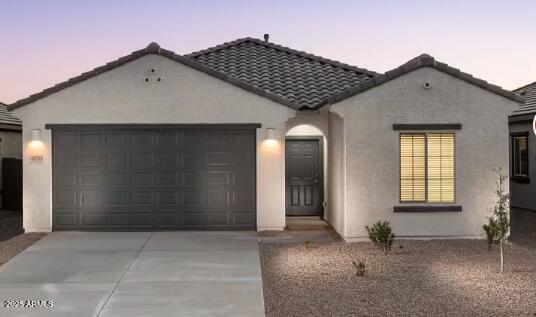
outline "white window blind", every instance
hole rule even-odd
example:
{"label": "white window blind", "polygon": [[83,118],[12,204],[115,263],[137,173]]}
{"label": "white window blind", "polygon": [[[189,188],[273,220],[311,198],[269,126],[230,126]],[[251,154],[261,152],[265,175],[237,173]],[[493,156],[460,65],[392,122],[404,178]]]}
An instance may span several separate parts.
{"label": "white window blind", "polygon": [[421,202],[446,203],[455,201],[455,141],[453,133],[416,133],[412,134],[400,134],[400,198],[401,202]]}

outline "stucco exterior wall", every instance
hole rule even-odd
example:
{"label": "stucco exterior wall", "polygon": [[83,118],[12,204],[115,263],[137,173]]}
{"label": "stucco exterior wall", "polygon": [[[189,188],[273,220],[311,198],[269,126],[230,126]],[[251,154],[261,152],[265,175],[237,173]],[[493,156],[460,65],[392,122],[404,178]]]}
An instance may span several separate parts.
{"label": "stucco exterior wall", "polygon": [[[508,114],[518,106],[513,102],[431,68],[421,68],[331,106],[331,110],[343,117],[346,140],[346,194],[345,205],[346,213],[344,236],[347,240],[359,240],[366,237],[365,225],[369,225],[379,220],[390,220],[397,236],[426,237],[480,237],[482,233],[481,226],[495,202],[495,182],[497,175],[494,169],[508,166]],[[454,131],[456,140],[456,205],[463,205],[463,212],[393,213],[393,206],[402,205],[399,201],[399,131],[393,131],[393,123],[462,123],[462,129]],[[431,89],[422,88],[425,82],[431,82]]]}
{"label": "stucco exterior wall", "polygon": [[[284,209],[284,147],[285,123],[287,119],[295,115],[295,111],[270,100],[246,91],[213,77],[158,55],[148,55],[141,58],[28,105],[15,110],[14,114],[23,120],[24,174],[23,204],[24,214],[24,227],[26,231],[50,231],[52,210],[51,131],[45,129],[45,124],[88,123],[262,123],[262,128],[257,130],[257,225],[259,230],[273,229],[280,230],[285,226]],[[42,163],[29,163],[31,129],[41,129],[44,148],[42,150],[44,158]],[[276,129],[277,142],[264,142],[265,134],[263,130],[268,127]],[[151,73],[149,69],[155,69],[155,73]]]}
{"label": "stucco exterior wall", "polygon": [[330,158],[330,163],[328,167],[328,172],[330,176],[328,180],[328,194],[330,198],[327,202],[328,212],[325,218],[331,225],[341,236],[345,237],[345,221],[346,213],[345,204],[346,182],[346,172],[345,131],[343,118],[334,113],[328,113],[329,122],[328,155]]}
{"label": "stucco exterior wall", "polygon": [[22,146],[21,144],[22,140],[21,136],[21,132],[5,131],[0,131],[0,189],[3,188],[2,179],[2,158],[11,158],[22,159]]}
{"label": "stucco exterior wall", "polygon": [[[536,136],[533,131],[532,126],[532,122],[521,122],[517,123],[510,123],[510,133],[521,132],[529,132],[529,174],[530,184],[513,181],[510,182],[511,204],[512,206],[536,211],[536,199],[535,195],[536,191]],[[511,175],[512,168],[510,163],[509,175]],[[510,148],[510,152],[511,150],[511,140],[509,140]]]}

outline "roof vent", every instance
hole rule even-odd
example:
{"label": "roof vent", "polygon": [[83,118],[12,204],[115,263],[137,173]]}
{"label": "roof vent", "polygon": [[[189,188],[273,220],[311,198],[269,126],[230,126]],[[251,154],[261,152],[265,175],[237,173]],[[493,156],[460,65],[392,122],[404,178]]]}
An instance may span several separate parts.
{"label": "roof vent", "polygon": [[146,48],[146,52],[149,53],[159,53],[160,51],[160,46],[155,42],[151,42]]}
{"label": "roof vent", "polygon": [[264,38],[265,42],[268,42],[269,38],[270,35],[267,33],[265,35],[264,33]]}

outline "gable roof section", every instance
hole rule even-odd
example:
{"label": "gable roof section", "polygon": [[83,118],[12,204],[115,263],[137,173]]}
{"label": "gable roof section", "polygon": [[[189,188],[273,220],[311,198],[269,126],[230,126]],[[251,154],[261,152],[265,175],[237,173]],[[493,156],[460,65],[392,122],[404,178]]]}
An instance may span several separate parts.
{"label": "gable roof section", "polygon": [[525,103],[521,104],[519,109],[513,112],[513,116],[528,114],[536,114],[536,82],[523,86],[513,91],[525,97]]}
{"label": "gable roof section", "polygon": [[222,72],[197,62],[193,59],[187,58],[177,54],[172,51],[161,48],[156,42],[151,42],[145,49],[139,50],[87,72],[39,92],[24,99],[19,100],[7,107],[10,111],[23,106],[72,86],[137,59],[150,54],[158,54],[190,67],[225,81],[246,90],[257,94],[294,109],[298,110],[301,106],[280,96],[230,76]]}
{"label": "gable roof section", "polygon": [[8,112],[7,107],[5,104],[0,102],[0,126],[8,125],[10,126],[14,126],[19,127],[15,129],[19,129],[22,125],[22,121],[18,118]]}
{"label": "gable roof section", "polygon": [[259,95],[296,110],[314,110],[326,105],[335,103],[377,86],[422,67],[431,67],[511,100],[522,103],[524,99],[521,95],[503,89],[443,63],[438,62],[431,56],[423,54],[396,68],[383,74],[352,66],[253,38],[244,38],[183,56],[162,48],[156,43],[150,43],[147,47],[51,87],[7,106],[10,111],[28,104],[96,76],[149,54],[158,54],[227,82],[248,91]]}
{"label": "gable roof section", "polygon": [[368,70],[345,64],[257,39],[248,37],[185,55],[187,57],[244,82],[268,92],[273,93],[299,105],[303,109],[314,109],[326,99],[346,89],[362,83],[380,74]]}
{"label": "gable roof section", "polygon": [[520,95],[472,76],[448,65],[437,61],[431,56],[427,54],[423,54],[398,67],[383,74],[345,90],[331,97],[318,106],[320,107],[338,102],[367,90],[381,85],[387,82],[416,70],[425,67],[430,67],[445,73],[498,95],[517,102],[523,102],[524,98]]}

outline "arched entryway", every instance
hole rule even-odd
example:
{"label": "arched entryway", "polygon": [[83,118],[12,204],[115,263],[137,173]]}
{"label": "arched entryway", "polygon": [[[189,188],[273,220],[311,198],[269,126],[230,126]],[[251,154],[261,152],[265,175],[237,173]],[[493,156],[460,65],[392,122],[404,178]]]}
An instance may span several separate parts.
{"label": "arched entryway", "polygon": [[325,185],[327,181],[326,137],[322,130],[311,124],[299,124],[289,128],[285,136],[285,179],[286,217],[301,216],[314,216],[324,218],[326,195]]}

